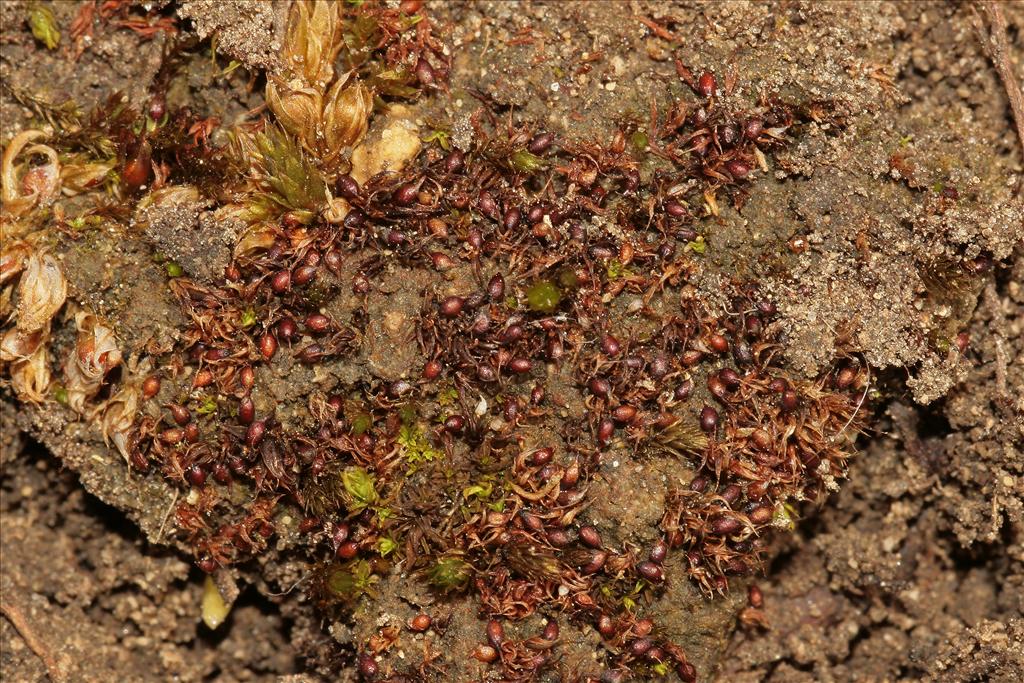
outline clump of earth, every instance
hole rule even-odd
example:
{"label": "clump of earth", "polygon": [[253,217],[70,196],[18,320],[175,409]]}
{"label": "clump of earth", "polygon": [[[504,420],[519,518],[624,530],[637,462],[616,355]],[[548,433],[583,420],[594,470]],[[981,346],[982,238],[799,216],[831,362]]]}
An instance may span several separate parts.
{"label": "clump of earth", "polygon": [[[284,344],[255,366],[253,390],[204,403],[195,392],[194,310],[235,305],[223,293],[232,266],[248,277],[266,262],[237,256],[248,229],[206,176],[166,202],[149,187],[118,196],[128,209],[101,212],[71,191],[14,225],[32,221],[67,281],[67,301],[47,330],[53,377],[41,401],[20,394],[15,360],[0,378],[2,668],[10,680],[693,680],[1019,680],[1024,673],[1024,329],[1024,161],[1006,88],[993,61],[991,6],[930,2],[848,6],[817,3],[352,3],[346,22],[376,10],[408,18],[406,49],[432,44],[433,74],[398,92],[362,74],[379,99],[347,172],[376,195],[363,206],[374,229],[292,211],[280,217],[280,235],[330,234],[340,259],[300,303],[272,293],[257,316],[292,309],[346,323],[333,334]],[[61,101],[87,112],[116,93],[142,111],[158,91],[170,111],[186,106],[211,148],[227,149],[233,129],[267,117],[265,83],[288,72],[289,2],[12,2],[0,6],[0,140],[6,148],[23,130],[60,128]],[[309,461],[288,472],[263,448],[259,468],[222,473],[209,463],[120,449],[95,416],[138,376],[164,379],[135,417],[174,430],[166,405],[188,404],[193,422],[250,440],[238,423],[245,398],[274,433],[305,434],[310,449],[341,439],[357,456],[324,471],[374,477],[367,486],[288,488],[289,476],[307,482]],[[820,461],[805,467],[798,497],[732,491],[709,457],[754,442],[753,428],[735,417],[743,404],[790,425],[810,423],[809,409],[835,399],[843,413],[825,424]],[[407,214],[386,213],[403,181],[484,149],[485,137],[512,141],[486,163],[508,175],[485,185],[504,202],[516,192],[551,201],[536,221],[516,218],[509,242],[535,261],[473,243],[471,229],[502,230],[475,194],[470,209],[416,215],[445,192],[424,184]],[[757,150],[757,156],[697,177],[657,153],[660,140],[682,140],[698,110],[783,126],[711,148]],[[64,386],[85,311],[111,328],[123,360],[77,411]],[[478,370],[481,357],[471,325],[479,312],[533,335],[498,366],[528,359],[494,383]],[[559,222],[557,212],[592,189],[584,162],[616,149],[626,160],[600,189],[612,199]],[[610,392],[580,373],[607,367],[609,331],[641,360]],[[1006,65],[1024,73],[1023,6],[1005,4]],[[675,526],[678,500],[713,499],[708,528],[692,539]],[[547,545],[460,538],[466,519]],[[24,295],[4,278],[3,330],[16,329]],[[715,519],[732,505],[746,520],[768,511],[770,516],[742,533]],[[553,476],[532,453],[551,445],[554,486],[525,493],[520,483]],[[373,457],[386,441],[405,459],[391,480]],[[216,531],[254,537],[219,556]],[[611,412],[628,394],[649,422]],[[538,517],[544,503],[570,512],[563,526]],[[658,438],[666,412],[692,428]],[[339,432],[317,430],[336,396]],[[558,174],[560,196],[523,173]],[[715,382],[735,368],[741,375],[724,400]],[[261,336],[245,332],[247,358],[265,354]],[[502,295],[472,303],[503,272]],[[477,581],[441,575],[464,561]],[[714,406],[722,424],[705,430],[701,409]],[[326,360],[307,363],[300,350],[312,342]],[[786,387],[800,390],[799,411],[785,407]],[[704,344],[714,331],[730,348],[722,354]],[[426,378],[432,359],[444,367],[439,385]],[[363,414],[377,445],[358,441]],[[759,350],[756,362],[734,352],[746,343]],[[557,558],[563,574],[554,580],[544,564]],[[694,134],[677,158],[693,158]],[[598,614],[615,615],[604,632]]]}

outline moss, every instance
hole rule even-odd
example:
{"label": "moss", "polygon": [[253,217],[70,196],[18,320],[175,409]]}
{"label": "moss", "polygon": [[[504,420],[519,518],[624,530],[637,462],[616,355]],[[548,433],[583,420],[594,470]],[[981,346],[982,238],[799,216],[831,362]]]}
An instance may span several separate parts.
{"label": "moss", "polygon": [[374,477],[363,468],[357,466],[345,469],[341,476],[342,483],[345,493],[345,502],[350,514],[358,514],[376,502],[378,498]]}
{"label": "moss", "polygon": [[396,441],[399,445],[403,456],[407,464],[413,469],[420,464],[437,460],[443,457],[443,452],[435,449],[417,424],[403,424],[400,428]]}
{"label": "moss", "polygon": [[536,283],[529,288],[526,293],[528,305],[530,309],[537,312],[550,313],[556,310],[561,300],[562,293],[558,286],[553,282],[549,280],[543,280]]}
{"label": "moss", "polygon": [[437,559],[428,571],[428,580],[433,587],[443,592],[451,592],[460,590],[466,587],[472,574],[472,567],[464,560],[455,556],[445,556]]}

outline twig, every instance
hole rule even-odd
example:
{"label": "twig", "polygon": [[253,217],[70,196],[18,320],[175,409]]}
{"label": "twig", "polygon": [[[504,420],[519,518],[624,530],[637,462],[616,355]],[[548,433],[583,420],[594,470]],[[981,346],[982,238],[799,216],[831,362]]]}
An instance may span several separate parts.
{"label": "twig", "polygon": [[171,512],[178,498],[179,491],[175,489],[174,495],[163,517],[162,521],[155,538],[154,542],[158,543],[161,541],[164,529]]}
{"label": "twig", "polygon": [[999,2],[995,0],[983,0],[979,3],[988,19],[989,27],[984,33],[982,44],[1001,79],[1007,94],[1021,147],[1022,155],[1024,155],[1024,100],[1018,75],[1014,73],[1013,66],[1010,60],[1006,20]]}
{"label": "twig", "polygon": [[14,604],[7,601],[0,601],[0,612],[10,621],[29,647],[42,661],[52,681],[60,683],[66,680],[64,671],[43,641],[39,638],[22,610]]}
{"label": "twig", "polygon": [[865,367],[867,371],[867,375],[864,390],[860,399],[854,411],[846,423],[832,439],[834,441],[845,432],[845,431],[853,422],[862,407],[869,392],[871,381],[871,371],[870,366],[865,360]]}

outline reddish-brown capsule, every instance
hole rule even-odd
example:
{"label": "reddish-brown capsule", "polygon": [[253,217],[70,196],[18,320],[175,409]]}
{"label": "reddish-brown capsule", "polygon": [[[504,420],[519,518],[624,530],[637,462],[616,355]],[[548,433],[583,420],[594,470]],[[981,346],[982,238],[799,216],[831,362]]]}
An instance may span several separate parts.
{"label": "reddish-brown capsule", "polygon": [[260,353],[268,362],[275,354],[278,347],[278,343],[275,337],[268,333],[266,333],[260,337],[259,345]]}
{"label": "reddish-brown capsule", "polygon": [[692,367],[700,363],[703,358],[703,354],[701,351],[694,349],[688,349],[681,354],[680,360],[686,367]]}
{"label": "reddish-brown capsule", "polygon": [[719,535],[732,535],[739,531],[743,526],[741,522],[735,518],[723,515],[719,515],[710,520],[710,529],[712,533]]}
{"label": "reddish-brown capsule", "polygon": [[741,487],[735,484],[730,484],[721,491],[719,495],[724,500],[731,506],[741,497],[742,493]]}
{"label": "reddish-brown capsule", "polygon": [[122,183],[127,193],[134,193],[140,190],[148,182],[151,172],[151,148],[148,142],[143,141],[137,148],[133,157],[126,160],[121,173]]}
{"label": "reddish-brown capsule", "polygon": [[642,656],[650,650],[653,644],[651,640],[646,638],[640,638],[633,641],[629,644],[629,650],[632,655],[636,657]]}
{"label": "reddish-brown capsule", "polygon": [[770,434],[763,429],[757,428],[752,431],[749,438],[755,447],[762,451],[767,451],[771,448],[772,442]]}
{"label": "reddish-brown capsule", "polygon": [[709,339],[709,346],[718,353],[723,353],[727,352],[729,348],[729,344],[726,338],[719,334],[714,334]]}
{"label": "reddish-brown capsule", "polygon": [[637,414],[637,410],[633,406],[624,404],[616,407],[612,412],[613,419],[621,424],[627,424],[633,421]]}
{"label": "reddish-brown capsule", "polygon": [[320,334],[327,331],[331,326],[330,318],[321,314],[312,314],[307,317],[305,321],[306,327],[312,332],[316,334]]}
{"label": "reddish-brown capsule", "polygon": [[719,143],[725,148],[730,148],[734,146],[740,137],[740,131],[735,125],[727,124],[717,128],[717,135]]}
{"label": "reddish-brown capsule", "polygon": [[595,395],[602,398],[607,398],[611,391],[611,386],[608,380],[603,378],[592,378],[588,385],[589,390]]}
{"label": "reddish-brown capsule", "polygon": [[201,435],[200,428],[196,423],[192,422],[185,426],[183,431],[185,439],[188,443],[197,443]]}
{"label": "reddish-brown capsule", "polygon": [[602,613],[598,618],[596,627],[599,633],[605,638],[609,638],[615,634],[615,628],[614,623],[610,616]]}
{"label": "reddish-brown capsule", "polygon": [[496,221],[499,217],[497,204],[492,195],[488,191],[483,191],[478,195],[477,207],[483,215]]}
{"label": "reddish-brown capsule", "polygon": [[498,659],[498,652],[495,648],[488,645],[480,644],[475,648],[471,654],[472,657],[483,663],[492,663]]}
{"label": "reddish-brown capsule", "polygon": [[[752,524],[759,525],[766,524],[771,521],[773,514],[771,506],[767,505],[760,505],[753,507],[747,514]],[[748,488],[748,496],[749,494],[749,486]]]}
{"label": "reddish-brown capsule", "polygon": [[300,286],[304,286],[313,280],[317,272],[316,266],[304,265],[296,269],[293,274],[292,278],[295,283]]}
{"label": "reddish-brown capsule", "polygon": [[719,418],[717,411],[713,407],[705,406],[700,413],[700,425],[702,430],[709,433],[713,432],[717,429]]}
{"label": "reddish-brown capsule", "polygon": [[176,444],[181,442],[184,438],[184,431],[180,428],[169,428],[160,433],[160,439],[161,441],[168,444]]}
{"label": "reddish-brown capsule", "polygon": [[422,378],[429,381],[437,378],[441,374],[443,367],[439,361],[435,360],[429,360],[424,366],[422,373]]}
{"label": "reddish-brown capsule", "polygon": [[421,57],[417,62],[415,69],[415,73],[420,85],[427,87],[433,85],[436,77],[435,72],[427,60]]}
{"label": "reddish-brown capsule", "polygon": [[186,478],[188,479],[189,483],[196,487],[202,486],[205,482],[207,478],[207,475],[204,469],[198,464],[194,464],[186,470]]}
{"label": "reddish-brown capsule", "polygon": [[409,393],[413,388],[412,384],[405,380],[400,379],[390,384],[387,390],[388,396],[392,398],[399,398]]}
{"label": "reddish-brown capsule", "polygon": [[561,529],[554,529],[547,532],[546,536],[549,543],[555,547],[564,547],[571,543],[571,538],[567,532]]}
{"label": "reddish-brown capsule", "polygon": [[504,639],[504,630],[501,622],[495,619],[492,619],[487,623],[486,630],[488,641],[495,649],[500,649]]}
{"label": "reddish-brown capsule", "polygon": [[446,156],[444,163],[445,171],[448,173],[456,173],[463,168],[464,160],[464,153],[458,149],[454,149]]}
{"label": "reddish-brown capsule", "polygon": [[488,295],[493,301],[497,301],[501,300],[505,292],[505,280],[501,273],[496,273],[490,280],[487,287],[487,291]]}
{"label": "reddish-brown capsule", "polygon": [[853,368],[848,367],[844,367],[838,373],[835,380],[835,386],[840,389],[844,389],[850,386],[854,381],[856,379],[857,373]]}
{"label": "reddish-brown capsule", "polygon": [[333,546],[336,549],[348,540],[350,532],[350,526],[346,523],[342,522],[333,525],[331,536]]}
{"label": "reddish-brown capsule", "polygon": [[147,106],[147,115],[154,121],[160,121],[166,112],[166,100],[163,94],[157,93],[152,95]]}
{"label": "reddish-brown capsule", "polygon": [[249,390],[255,385],[255,372],[251,366],[244,366],[240,372],[239,377],[240,384],[244,389]]}
{"label": "reddish-brown capsule", "polygon": [[603,568],[606,563],[608,557],[608,553],[601,551],[595,551],[591,557],[590,561],[582,567],[583,572],[588,575],[597,573]]}
{"label": "reddish-brown capsule", "polygon": [[611,357],[617,356],[621,350],[621,345],[617,338],[610,334],[605,334],[601,340],[601,348],[603,353],[608,356]]}
{"label": "reddish-brown capsule", "polygon": [[250,448],[255,448],[262,440],[266,431],[266,426],[264,421],[258,421],[250,424],[246,432],[246,445]]}
{"label": "reddish-brown capsule", "polygon": [[678,401],[684,401],[691,395],[693,388],[693,380],[687,379],[677,386],[673,393],[674,399]]}
{"label": "reddish-brown capsule", "polygon": [[488,383],[496,381],[498,377],[497,373],[493,367],[486,363],[482,363],[476,367],[476,372],[477,378],[482,381]]}
{"label": "reddish-brown capsule", "polygon": [[161,381],[159,377],[151,375],[144,380],[141,387],[143,396],[146,398],[152,398],[158,394],[161,386]]}
{"label": "reddish-brown capsule", "polygon": [[657,564],[662,564],[667,557],[668,545],[662,540],[660,540],[655,543],[650,552],[649,556],[649,560]]}
{"label": "reddish-brown capsule", "polygon": [[676,668],[676,672],[683,683],[695,683],[697,679],[697,672],[695,667],[690,663],[686,661],[677,663]]}
{"label": "reddish-brown capsule", "polygon": [[529,359],[523,358],[514,358],[509,362],[509,367],[515,374],[524,374],[529,373],[532,369],[532,363]]}
{"label": "reddish-brown capsule", "polygon": [[584,526],[579,529],[579,538],[584,544],[592,548],[597,549],[602,548],[602,540],[600,535],[596,528],[588,525],[589,526]]}
{"label": "reddish-brown capsule", "polygon": [[465,304],[465,298],[458,296],[448,296],[440,303],[439,308],[442,315],[446,317],[453,318],[459,315],[462,311]]}
{"label": "reddish-brown capsule", "polygon": [[340,276],[343,263],[343,258],[340,251],[336,249],[332,249],[327,251],[323,259],[325,266],[335,275]]}
{"label": "reddish-brown capsule", "polygon": [[573,460],[565,469],[561,478],[561,488],[572,488],[579,482],[580,474],[581,474],[578,460]]}
{"label": "reddish-brown capsule", "polygon": [[520,210],[514,206],[505,211],[502,222],[505,230],[510,231],[519,226],[522,214]]}
{"label": "reddish-brown capsule", "polygon": [[289,289],[291,282],[291,273],[286,270],[282,270],[273,275],[270,282],[272,290],[276,293],[280,294],[285,292]]}
{"label": "reddish-brown capsule", "polygon": [[212,469],[212,473],[213,477],[219,484],[224,485],[231,483],[232,478],[229,470],[227,466],[221,463],[216,463]]}
{"label": "reddish-brown capsule", "polygon": [[748,175],[751,169],[750,165],[743,161],[738,159],[733,159],[726,162],[725,167],[727,172],[736,179],[743,179]]}
{"label": "reddish-brown capsule", "polygon": [[649,561],[641,562],[637,567],[638,573],[644,578],[652,582],[661,582],[664,578],[664,574],[662,568],[653,562]]}
{"label": "reddish-brown capsule", "polygon": [[705,97],[712,97],[715,93],[717,89],[717,80],[714,74],[709,71],[703,71],[699,77],[697,83],[697,92]]}
{"label": "reddish-brown capsule", "polygon": [[210,574],[216,571],[218,564],[213,558],[207,556],[199,559],[196,563],[198,568],[205,573]]}
{"label": "reddish-brown capsule", "polygon": [[238,415],[240,423],[248,425],[252,423],[255,417],[255,405],[252,398],[247,395],[242,398],[239,405]]}
{"label": "reddish-brown capsule", "polygon": [[515,324],[510,326],[502,332],[499,338],[500,343],[504,345],[511,345],[523,337],[525,332],[522,326]]}
{"label": "reddish-brown capsule", "polygon": [[665,377],[670,371],[670,366],[668,361],[664,356],[659,354],[652,358],[647,370],[650,377],[656,380],[659,380]]}
{"label": "reddish-brown capsule", "polygon": [[360,192],[360,187],[358,182],[350,175],[346,174],[342,174],[335,180],[335,194],[346,199],[351,200],[357,198]]}
{"label": "reddish-brown capsule", "polygon": [[289,316],[286,316],[279,321],[276,327],[277,336],[281,341],[290,342],[298,335],[298,328],[294,319]]}
{"label": "reddish-brown capsule", "polygon": [[531,461],[534,466],[543,466],[549,464],[553,458],[553,449],[549,447],[545,447],[534,451],[531,455]]}
{"label": "reddish-brown capsule", "polygon": [[555,138],[554,134],[550,132],[543,132],[534,136],[529,142],[527,146],[528,151],[534,154],[541,154],[547,151],[554,142]]}
{"label": "reddish-brown capsule", "polygon": [[965,331],[957,334],[955,338],[955,344],[958,350],[961,354],[965,353],[969,347],[970,343],[970,334]]}
{"label": "reddish-brown capsule", "polygon": [[753,584],[748,587],[748,603],[751,607],[758,608],[762,608],[764,604],[763,594],[760,588],[756,585]]}
{"label": "reddish-brown capsule", "polygon": [[708,376],[707,386],[711,394],[720,400],[724,400],[728,393],[727,386],[719,374]]}
{"label": "reddish-brown capsule", "polygon": [[607,444],[611,439],[615,430],[614,420],[608,418],[604,418],[599,422],[597,438],[600,444],[603,445]]}
{"label": "reddish-brown capsule", "polygon": [[670,199],[664,203],[664,208],[665,212],[674,217],[681,217],[686,216],[688,212],[684,205],[678,201],[673,199]]}
{"label": "reddish-brown capsule", "polygon": [[414,182],[410,182],[402,185],[397,188],[392,195],[392,199],[395,204],[399,206],[408,206],[414,203],[417,197],[419,191],[418,184]]}
{"label": "reddish-brown capsule", "polygon": [[553,641],[557,639],[560,631],[558,622],[552,619],[545,626],[542,632],[542,637],[544,640]]}
{"label": "reddish-brown capsule", "polygon": [[339,559],[352,559],[358,554],[359,550],[358,544],[352,541],[346,541],[337,546],[336,555]]}
{"label": "reddish-brown capsule", "polygon": [[728,390],[733,391],[739,388],[741,380],[737,372],[730,368],[724,368],[719,373],[719,378]]}
{"label": "reddish-brown capsule", "polygon": [[783,411],[787,412],[791,412],[798,407],[798,398],[796,392],[791,389],[787,389],[782,394],[780,401],[780,405]]}
{"label": "reddish-brown capsule", "polygon": [[423,632],[430,628],[432,623],[432,619],[429,615],[421,613],[411,618],[408,623],[409,629],[414,632]]}
{"label": "reddish-brown capsule", "polygon": [[445,420],[444,425],[445,430],[452,433],[458,433],[462,431],[465,425],[465,418],[461,415],[456,414],[449,417]]}
{"label": "reddish-brown capsule", "polygon": [[366,654],[360,654],[358,658],[358,668],[360,676],[366,680],[371,680],[375,678],[379,671],[379,667],[373,656]]}
{"label": "reddish-brown capsule", "polygon": [[214,378],[212,372],[206,368],[197,372],[193,381],[193,388],[203,388],[213,383]]}
{"label": "reddish-brown capsule", "polygon": [[184,426],[190,421],[191,417],[190,412],[183,406],[176,404],[168,404],[168,408],[175,423],[180,426]]}

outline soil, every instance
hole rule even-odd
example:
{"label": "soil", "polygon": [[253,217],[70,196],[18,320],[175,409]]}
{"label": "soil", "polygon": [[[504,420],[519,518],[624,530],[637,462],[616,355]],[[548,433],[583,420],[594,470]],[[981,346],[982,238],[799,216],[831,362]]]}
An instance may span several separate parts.
{"label": "soil", "polygon": [[[1024,162],[1005,90],[979,37],[986,15],[971,3],[633,2],[426,2],[452,63],[446,87],[370,120],[370,141],[400,120],[424,138],[434,130],[449,130],[453,145],[468,150],[480,134],[473,122],[484,102],[502,126],[524,121],[554,133],[560,145],[611,141],[618,130],[650,132],[650,117],[695,96],[676,70],[676,61],[720,74],[720,106],[730,111],[754,108],[766,92],[809,111],[754,173],[741,206],[724,198],[695,224],[705,247],[685,282],[651,296],[628,289],[610,303],[600,325],[640,348],[661,333],[655,321],[691,302],[708,318],[729,317],[735,283],[756,283],[756,295],[779,309],[768,330],[780,347],[779,371],[804,388],[849,366],[862,378],[849,397],[863,420],[845,481],[824,480],[833,492],[800,508],[794,532],[764,535],[764,571],[711,596],[688,578],[685,553],[670,553],[663,570],[670,579],[642,607],[658,621],[657,636],[682,646],[702,681],[1017,681],[1024,677]],[[205,576],[181,515],[201,494],[156,472],[135,472],[94,423],[62,405],[19,401],[5,373],[0,385],[0,544],[0,672],[10,681],[186,680],[311,682],[360,679],[352,652],[392,633],[379,664],[399,680],[499,680],[497,670],[472,658],[486,624],[476,593],[441,595],[399,560],[382,570],[371,595],[343,609],[314,609],[316,580],[332,527],[301,533],[302,509],[285,500],[264,551],[216,572],[216,583],[232,603],[227,622],[214,631],[199,619]],[[219,120],[211,140],[225,145],[231,125],[261,113],[264,71],[279,72],[287,4],[193,0],[126,3],[120,14],[93,17],[91,35],[74,42],[68,28],[89,2],[49,2],[63,37],[56,51],[34,39],[25,20],[33,3],[11,0],[0,5],[0,140],[35,124],[31,99],[73,99],[84,111],[121,91],[131,102],[146,103],[172,35],[130,28],[128,18],[173,22],[178,38],[194,41],[167,90],[167,102]],[[203,286],[217,283],[244,228],[193,196],[114,219],[85,234],[54,231],[46,237],[68,279],[69,304],[116,322],[117,339],[143,375],[159,350],[180,344],[188,321],[164,272],[168,258]],[[324,396],[359,386],[390,387],[418,377],[426,358],[411,334],[430,302],[474,291],[508,265],[496,257],[458,263],[443,275],[414,261],[384,259],[366,245],[346,252],[340,274],[320,275],[313,294],[319,311],[337,320],[367,317],[349,357],[310,367],[286,352],[256,369],[256,414],[274,412],[283,429],[311,431]],[[606,448],[594,469],[582,518],[624,554],[647,552],[663,535],[659,523],[677,488],[691,484],[701,467],[685,458],[640,453],[617,439]],[[549,415],[518,433],[523,448],[551,443],[562,467],[594,425],[593,404],[568,365],[545,367]],[[585,619],[562,620],[558,660],[538,680],[614,680],[606,665],[618,656]],[[474,485],[428,463],[410,472],[400,494],[425,520],[416,540],[427,544],[450,489]],[[458,397],[468,416],[484,401],[485,432],[505,429],[497,401],[530,395],[531,383],[508,383],[503,394]],[[237,482],[217,488],[210,525],[257,506],[250,488]],[[1024,3],[1005,3],[1011,65],[1024,74]],[[527,640],[560,613],[550,608],[504,622],[507,640]],[[695,390],[676,409],[694,413],[715,402],[705,384],[725,361],[692,371]],[[192,368],[185,369],[139,414],[160,419],[160,406],[187,397]],[[52,330],[50,357],[65,359],[75,344],[74,315],[61,315]],[[621,238],[613,221],[597,215],[579,227],[586,239]],[[470,471],[482,452],[460,441],[446,452],[457,472]],[[665,161],[641,154],[640,182],[654,183]],[[351,272],[373,272],[374,287],[365,298],[353,292]],[[404,625],[420,612],[433,615],[434,628],[415,634]],[[448,415],[441,405],[421,405],[417,419],[432,424]],[[62,201],[67,216],[84,210],[81,196]],[[654,667],[642,666],[637,677],[659,678]]]}

